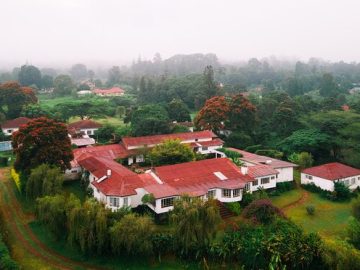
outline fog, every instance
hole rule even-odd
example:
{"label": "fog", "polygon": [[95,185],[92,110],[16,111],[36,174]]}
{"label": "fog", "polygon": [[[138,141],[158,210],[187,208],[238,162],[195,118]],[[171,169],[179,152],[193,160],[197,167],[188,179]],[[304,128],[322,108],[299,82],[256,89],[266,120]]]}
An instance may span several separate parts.
{"label": "fog", "polygon": [[360,37],[358,33],[360,22],[360,2],[355,0],[241,0],[216,0],[50,0],[0,0],[0,9],[1,40],[0,47],[0,66],[17,65],[28,63],[40,66],[48,65],[59,66],[80,62],[90,65],[128,64],[139,57],[150,60],[157,51],[164,58],[180,53],[216,53],[221,61],[238,61],[255,57],[260,58],[270,56],[275,56],[290,59],[296,58],[305,60],[312,56],[334,61],[360,61]]}

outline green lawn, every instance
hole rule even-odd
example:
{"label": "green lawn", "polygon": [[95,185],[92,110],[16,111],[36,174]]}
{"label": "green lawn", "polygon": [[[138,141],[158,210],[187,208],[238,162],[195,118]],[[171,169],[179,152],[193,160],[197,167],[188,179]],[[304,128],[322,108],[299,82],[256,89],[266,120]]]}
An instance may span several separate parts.
{"label": "green lawn", "polygon": [[[289,209],[285,212],[287,216],[291,218],[294,222],[300,225],[308,232],[317,232],[325,238],[344,238],[348,221],[351,215],[351,202],[334,202],[321,198],[318,194],[310,193],[309,192],[309,196],[305,203],[294,207]],[[315,214],[312,216],[308,215],[306,211],[306,206],[310,204],[315,206]]]}
{"label": "green lawn", "polygon": [[293,190],[285,192],[278,196],[271,197],[271,200],[273,204],[279,208],[282,208],[289,204],[289,203],[294,202],[298,200],[302,197],[302,193],[301,189],[293,189]]}
{"label": "green lawn", "polygon": [[[102,118],[95,118],[91,119],[93,120],[100,123],[104,125],[108,124],[116,127],[123,126],[127,124],[124,124],[123,119],[122,119],[118,117],[112,117],[106,116]],[[80,117],[72,117],[69,119],[69,123],[72,123],[81,120]]]}

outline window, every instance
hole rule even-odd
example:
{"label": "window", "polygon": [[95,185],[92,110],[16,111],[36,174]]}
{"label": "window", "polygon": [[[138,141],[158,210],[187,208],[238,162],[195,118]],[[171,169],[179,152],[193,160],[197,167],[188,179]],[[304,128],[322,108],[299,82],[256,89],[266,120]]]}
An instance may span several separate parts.
{"label": "window", "polygon": [[272,180],[275,179],[275,176],[272,176],[271,178]]}
{"label": "window", "polygon": [[240,195],[240,189],[234,189],[233,192],[233,197],[239,197]]}
{"label": "window", "polygon": [[214,198],[216,195],[216,190],[209,190],[207,193],[207,198]]}
{"label": "window", "polygon": [[253,187],[254,186],[257,186],[258,184],[258,180],[256,178],[256,180],[252,182]]}
{"label": "window", "polygon": [[196,142],[199,140],[196,138],[195,141]]}
{"label": "window", "polygon": [[90,134],[91,136],[92,132],[91,130],[87,130],[86,132],[89,136]]}
{"label": "window", "polygon": [[6,133],[12,133],[12,130],[10,129],[6,131],[8,132]]}
{"label": "window", "polygon": [[204,151],[208,150],[208,147],[206,146],[202,146],[202,150]]}
{"label": "window", "polygon": [[77,173],[77,170],[71,170],[71,173]]}
{"label": "window", "polygon": [[231,198],[231,190],[229,189],[223,189],[222,192],[222,197]]}
{"label": "window", "polygon": [[356,180],[357,179],[353,178],[351,180],[351,185],[354,185]]}
{"label": "window", "polygon": [[306,178],[310,180],[312,180],[314,178],[310,175],[306,175]]}
{"label": "window", "polygon": [[129,206],[128,201],[128,197],[124,197],[123,200],[123,207],[125,207]]}
{"label": "window", "polygon": [[250,183],[246,183],[245,186],[245,190],[248,191],[250,190]]}
{"label": "window", "polygon": [[174,198],[175,197],[171,197],[171,198],[162,199],[161,202],[161,207],[163,208],[173,206]]}
{"label": "window", "polygon": [[117,197],[110,197],[110,206],[117,207],[119,207],[119,198]]}
{"label": "window", "polygon": [[349,184],[349,180],[348,179],[344,181],[344,183],[347,187]]}
{"label": "window", "polygon": [[268,184],[270,182],[270,178],[268,177],[264,178],[261,178],[261,184]]}

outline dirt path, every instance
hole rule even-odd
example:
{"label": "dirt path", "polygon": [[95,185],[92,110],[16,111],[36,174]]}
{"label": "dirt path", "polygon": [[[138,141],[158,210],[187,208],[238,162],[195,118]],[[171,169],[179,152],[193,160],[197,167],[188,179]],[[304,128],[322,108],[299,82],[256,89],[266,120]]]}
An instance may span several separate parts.
{"label": "dirt path", "polygon": [[37,258],[41,259],[43,261],[50,267],[63,270],[83,268],[83,269],[96,270],[104,269],[102,268],[98,268],[88,264],[74,261],[54,251],[41,242],[32,231],[28,224],[29,220],[34,218],[30,215],[26,215],[23,211],[15,195],[12,184],[6,175],[9,169],[0,169],[0,200],[1,210],[6,224],[5,224],[10,233],[20,242],[25,250]]}
{"label": "dirt path", "polygon": [[308,201],[309,193],[307,191],[303,190],[302,189],[302,194],[301,198],[300,198],[297,200],[288,204],[281,208],[281,210],[286,211],[300,205],[302,205]]}

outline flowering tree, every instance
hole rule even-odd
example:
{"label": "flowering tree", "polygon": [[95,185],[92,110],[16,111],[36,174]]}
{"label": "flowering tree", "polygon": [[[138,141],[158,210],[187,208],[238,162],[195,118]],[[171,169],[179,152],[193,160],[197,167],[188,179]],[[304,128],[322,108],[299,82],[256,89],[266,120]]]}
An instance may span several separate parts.
{"label": "flowering tree", "polygon": [[12,119],[20,116],[20,114],[24,106],[29,104],[33,104],[37,102],[37,99],[33,90],[29,87],[21,87],[17,82],[13,81],[8,81],[0,85],[0,111],[5,115],[7,119]]}
{"label": "flowering tree", "polygon": [[207,100],[203,108],[199,112],[195,118],[194,121],[195,126],[199,129],[210,129],[215,131],[215,132],[223,128],[224,128],[224,123],[228,118],[228,114],[230,109],[227,101],[224,96],[216,96]]}
{"label": "flowering tree", "polygon": [[13,134],[12,142],[14,151],[16,155],[16,160],[14,165],[16,169],[25,173],[28,174],[31,169],[45,163],[47,164],[56,166],[63,170],[70,167],[70,162],[73,158],[71,147],[71,144],[65,124],[43,117],[34,119],[27,124],[20,127],[18,131]]}
{"label": "flowering tree", "polygon": [[229,108],[230,106],[229,115],[229,122],[232,129],[237,130],[242,130],[248,133],[252,130],[256,122],[256,107],[245,97],[241,93],[232,97],[230,101]]}

